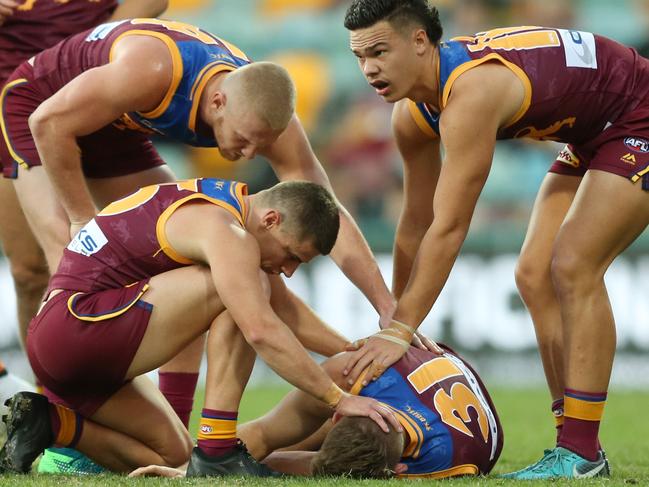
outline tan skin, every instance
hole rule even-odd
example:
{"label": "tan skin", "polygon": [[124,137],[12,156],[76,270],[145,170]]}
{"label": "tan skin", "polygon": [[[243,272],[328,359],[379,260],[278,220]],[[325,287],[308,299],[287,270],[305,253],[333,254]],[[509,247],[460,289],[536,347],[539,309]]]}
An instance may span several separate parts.
{"label": "tan skin", "polygon": [[[128,471],[138,466],[157,464],[176,466],[187,460],[191,443],[174,414],[154,387],[148,387],[142,374],[161,365],[210,328],[223,325],[238,328],[245,339],[241,346],[227,346],[229,367],[223,368],[223,343],[211,337],[208,343],[208,378],[205,407],[213,407],[224,399],[213,390],[223,390],[228,400],[238,404],[254,360],[253,349],[275,370],[287,380],[320,400],[334,383],[307,353],[285,322],[274,312],[269,300],[272,288],[266,273],[291,275],[301,262],[309,261],[318,254],[310,241],[299,241],[283,230],[280,211],[255,202],[255,196],[248,196],[250,209],[244,228],[225,210],[208,203],[188,203],[176,210],[166,223],[165,232],[172,247],[180,254],[198,264],[169,271],[153,277],[144,299],[154,306],[147,329],[125,377],[134,379],[108,400],[86,423],[77,448],[113,471]],[[388,423],[399,429],[398,422],[389,410],[375,400],[345,394],[335,409],[339,414],[370,416],[386,431]],[[134,426],[129,412],[137,407],[141,420]],[[245,357],[243,365],[238,359]],[[224,375],[215,376],[217,370]]]}
{"label": "tan skin", "polygon": [[[51,270],[56,267],[63,247],[67,244],[68,234],[63,224],[47,231],[54,233],[37,239],[32,233],[28,225],[39,226],[40,220],[30,217],[30,223],[24,215],[11,180],[2,178],[0,182],[0,204],[5,210],[0,218],[0,239],[5,254],[9,259],[17,297],[19,327],[21,340],[24,342],[29,321],[36,313],[49,277],[48,266]],[[139,186],[173,179],[171,173],[157,170],[132,180],[124,180],[127,178],[113,178],[110,189],[93,187],[93,194],[99,207],[119,197],[132,191]],[[107,21],[133,17],[155,17],[164,11],[168,4],[167,0],[126,0],[121,2]],[[53,212],[42,216],[46,222],[66,218],[56,201],[56,196],[50,193],[47,188],[41,187],[38,197],[43,199],[35,204],[37,212],[43,213],[42,209],[43,205],[49,205],[49,197],[53,199]],[[6,0],[0,0],[0,30],[5,20],[17,11],[25,10],[31,5],[35,9],[34,2]]]}
{"label": "tan skin", "polygon": [[[404,207],[400,218],[395,241],[395,264],[393,290],[400,298],[393,318],[417,328],[430,310],[446,281],[467,233],[476,203],[489,173],[498,129],[506,124],[522,105],[524,91],[520,80],[507,68],[497,63],[485,63],[462,74],[456,81],[447,103],[440,115],[440,130],[445,149],[443,161],[439,152],[439,142],[425,140],[409,114],[404,100],[396,103],[392,123],[398,147],[403,151],[405,180]],[[414,28],[397,33],[388,22],[380,22],[371,27],[350,32],[350,45],[368,81],[387,102],[394,102],[406,98],[426,102],[440,112],[436,70],[437,48],[428,41],[425,30]],[[352,355],[344,369],[352,383],[367,366],[371,366],[374,378],[403,355],[404,349],[400,345],[372,337],[362,349]]]}
{"label": "tan skin", "polygon": [[[114,60],[109,64],[89,70],[76,78],[45,102],[30,118],[30,126],[40,154],[44,154],[43,163],[71,223],[70,231],[72,235],[96,213],[80,169],[75,137],[91,133],[108,124],[127,111],[147,111],[157,106],[163,98],[171,81],[171,57],[165,45],[159,40],[141,36],[129,36],[119,41],[114,51]],[[229,100],[219,89],[224,74],[213,77],[202,94],[199,110],[203,124],[213,127],[222,152],[231,159],[242,157],[250,158],[258,154],[268,158],[280,180],[303,179],[314,181],[330,189],[328,178],[313,152],[297,118],[293,117],[288,126],[281,134],[260,126],[256,119],[235,125],[222,119]],[[394,309],[395,303],[383,281],[376,263],[361,233],[349,214],[341,206],[341,229],[339,243],[332,252],[332,256],[341,269],[366,295],[384,321],[388,321]]]}
{"label": "tan skin", "polygon": [[[396,242],[408,242],[395,250],[395,278],[407,280],[394,317],[414,327],[419,325],[439,294],[466,234],[476,202],[489,171],[497,131],[517,112],[523,98],[523,87],[515,75],[500,64],[486,63],[470,69],[456,80],[446,107],[440,110],[436,74],[430,69],[436,59],[436,47],[426,41],[426,34],[420,29],[406,29],[405,37],[395,42],[395,31],[385,21],[368,28],[351,32],[351,45],[367,78],[387,101],[392,102],[405,98],[428,103],[440,113],[440,130],[446,153],[443,166],[439,170],[439,153],[430,154],[431,164],[429,183],[439,174],[433,200],[433,219],[422,238],[413,229],[416,214],[421,222],[430,210],[427,204],[403,211]],[[611,262],[649,225],[649,203],[640,185],[605,171],[588,171],[582,181],[570,176],[552,176],[547,178],[539,195],[516,279],[527,302],[535,299],[530,291],[539,291],[538,300],[531,305],[543,358],[552,395],[560,398],[563,387],[589,392],[607,391],[615,348],[615,325],[603,277]],[[402,355],[400,347],[379,340],[370,340],[365,347],[357,352],[346,368],[353,380],[366,365],[372,364],[375,375]],[[411,151],[403,151],[405,171],[418,166],[417,151],[426,147],[418,143],[402,101],[396,105],[392,126],[400,149],[413,144]],[[406,186],[406,205],[415,191],[429,192],[431,187],[418,186]],[[420,239],[414,259],[408,251],[417,247],[412,242]],[[378,53],[375,45],[379,40],[384,43]],[[403,286],[401,281],[393,283],[397,291]],[[539,311],[544,302],[549,307]]]}

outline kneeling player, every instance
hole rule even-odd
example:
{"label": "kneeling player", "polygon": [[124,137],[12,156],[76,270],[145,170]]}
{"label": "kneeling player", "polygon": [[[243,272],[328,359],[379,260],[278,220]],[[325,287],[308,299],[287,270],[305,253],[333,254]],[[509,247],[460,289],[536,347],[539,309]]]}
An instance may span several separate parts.
{"label": "kneeling player", "polygon": [[[128,471],[147,464],[181,465],[191,457],[189,472],[194,475],[230,474],[271,475],[267,468],[252,461],[235,439],[237,408],[257,352],[277,373],[340,413],[370,416],[388,431],[384,418],[400,429],[394,415],[377,401],[345,394],[309,356],[298,340],[313,349],[341,348],[346,341],[325,326],[286,290],[278,274],[290,276],[301,263],[329,252],[335,243],[339,222],[338,207],[330,194],[323,187],[307,182],[285,182],[251,196],[243,183],[206,178],[149,186],[106,207],[78,233],[66,249],[57,272],[52,277],[43,306],[28,328],[27,349],[32,368],[47,390],[55,394],[54,404],[38,394],[20,393],[12,398],[6,422],[8,439],[0,453],[0,470],[26,473],[41,450],[52,445],[73,446],[112,471]],[[143,374],[162,365],[202,333],[227,325],[245,340],[239,348],[220,343],[217,334],[210,334],[207,347],[208,367],[203,421],[209,423],[193,452],[189,433],[162,395]],[[312,322],[318,330],[307,329]]]}

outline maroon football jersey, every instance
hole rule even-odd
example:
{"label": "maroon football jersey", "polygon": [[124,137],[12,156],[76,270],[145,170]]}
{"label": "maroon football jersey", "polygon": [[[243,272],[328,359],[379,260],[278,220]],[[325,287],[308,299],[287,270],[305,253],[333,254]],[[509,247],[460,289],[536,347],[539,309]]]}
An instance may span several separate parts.
{"label": "maroon football jersey", "polygon": [[134,193],[107,206],[75,236],[65,250],[57,271],[50,280],[49,289],[63,289],[87,292],[124,287],[173,269],[194,263],[177,253],[166,239],[164,227],[168,219],[177,208],[184,203],[197,198],[210,202],[230,212],[242,226],[246,215],[247,207],[243,197],[247,192],[247,186],[243,183],[210,178],[204,178],[144,187]]}
{"label": "maroon football jersey", "polygon": [[[496,61],[506,66],[520,78],[525,90],[525,98],[518,112],[498,132],[498,139],[527,137],[543,140],[553,140],[582,144],[595,138],[606,128],[640,106],[649,106],[649,60],[643,58],[634,50],[612,40],[586,32],[540,27],[514,27],[490,30],[470,37],[459,37],[440,45],[439,85],[441,111],[446,105],[454,82],[462,73],[485,62]],[[420,127],[427,133],[439,132],[439,117],[424,103],[412,103],[411,112]]]}
{"label": "maroon football jersey", "polygon": [[0,27],[0,85],[19,64],[41,51],[54,45],[60,41],[73,34],[86,30],[107,20],[118,5],[118,0],[23,0],[22,4],[14,10],[14,14],[8,17]]}
{"label": "maroon football jersey", "polygon": [[[472,367],[451,350],[444,346],[443,354],[410,347],[406,354],[379,377],[360,390],[360,395],[374,398],[389,406],[410,438],[400,460],[409,467],[403,477],[442,478],[452,476],[485,474],[491,471],[499,456],[503,445],[503,433],[495,408],[483,383]],[[351,393],[359,393],[360,378]]]}

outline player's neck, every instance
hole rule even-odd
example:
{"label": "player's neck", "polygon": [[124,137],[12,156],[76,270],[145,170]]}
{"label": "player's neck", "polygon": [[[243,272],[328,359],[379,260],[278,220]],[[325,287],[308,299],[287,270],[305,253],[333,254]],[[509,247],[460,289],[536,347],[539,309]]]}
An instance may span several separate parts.
{"label": "player's neck", "polygon": [[439,45],[432,48],[422,61],[423,69],[413,85],[407,97],[412,100],[419,103],[425,103],[439,111]]}

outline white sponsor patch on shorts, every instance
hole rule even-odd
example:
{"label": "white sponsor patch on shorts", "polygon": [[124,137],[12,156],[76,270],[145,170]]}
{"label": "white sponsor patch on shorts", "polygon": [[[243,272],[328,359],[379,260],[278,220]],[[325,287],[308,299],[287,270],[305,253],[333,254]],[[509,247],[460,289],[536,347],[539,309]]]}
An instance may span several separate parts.
{"label": "white sponsor patch on shorts", "polygon": [[77,233],[68,246],[67,249],[76,253],[87,256],[91,255],[97,252],[108,243],[108,241],[104,234],[94,219],[93,219]]}

